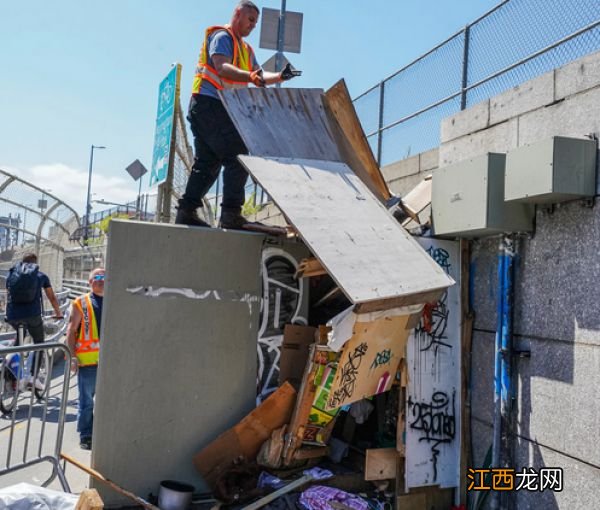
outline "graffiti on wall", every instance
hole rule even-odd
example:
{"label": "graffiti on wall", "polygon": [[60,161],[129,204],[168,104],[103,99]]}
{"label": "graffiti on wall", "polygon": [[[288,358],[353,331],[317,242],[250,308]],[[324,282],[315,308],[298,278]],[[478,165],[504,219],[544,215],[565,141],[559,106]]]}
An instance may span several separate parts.
{"label": "graffiti on wall", "polygon": [[457,432],[460,417],[459,406],[455,399],[460,391],[460,320],[461,316],[460,297],[460,251],[458,242],[436,240],[423,238],[418,242],[440,266],[456,281],[456,285],[448,289],[437,303],[427,304],[424,308],[421,321],[410,336],[407,349],[407,363],[410,376],[407,391],[406,422],[406,487],[417,487],[435,484],[444,487],[456,487],[459,483],[460,436]]}
{"label": "graffiti on wall", "polygon": [[298,265],[296,259],[283,249],[275,248],[268,248],[263,251],[262,262],[263,293],[257,351],[258,359],[258,367],[257,390],[258,400],[261,401],[278,388],[280,350],[282,343],[285,324],[296,324],[307,325],[307,319],[302,316],[302,307],[304,291],[304,282],[294,278]]}

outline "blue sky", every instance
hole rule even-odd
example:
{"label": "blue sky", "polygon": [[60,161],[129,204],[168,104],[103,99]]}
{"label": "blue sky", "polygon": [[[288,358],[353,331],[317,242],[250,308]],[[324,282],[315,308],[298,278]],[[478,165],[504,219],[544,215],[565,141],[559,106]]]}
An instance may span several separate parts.
{"label": "blue sky", "polygon": [[[182,63],[182,106],[186,109],[194,69],[205,26],[228,22],[236,1],[176,0],[104,0],[100,2],[85,0],[21,0],[17,2],[3,2],[0,20],[0,168],[12,172],[57,195],[82,213],[84,208],[90,145],[106,145],[108,149],[95,152],[93,191],[96,198],[119,202],[133,199],[137,194],[137,185],[124,170],[136,158],[150,169],[158,85],[174,61]],[[355,97],[433,47],[497,4],[497,0],[436,0],[427,3],[417,0],[286,0],[287,10],[304,12],[302,53],[285,55],[304,75],[290,83],[293,87],[327,88],[344,77],[351,93]],[[255,49],[260,63],[266,61],[274,52],[258,48],[259,26],[248,39]],[[280,8],[280,0],[257,1],[260,7]],[[96,204],[94,211],[104,207]]]}

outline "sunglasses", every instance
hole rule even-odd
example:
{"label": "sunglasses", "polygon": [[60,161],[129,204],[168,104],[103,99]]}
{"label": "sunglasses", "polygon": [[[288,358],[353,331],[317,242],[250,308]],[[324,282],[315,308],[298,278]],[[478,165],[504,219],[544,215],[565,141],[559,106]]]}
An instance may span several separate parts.
{"label": "sunglasses", "polygon": [[98,274],[93,277],[93,280],[98,281],[103,281],[105,279],[105,275],[103,274]]}

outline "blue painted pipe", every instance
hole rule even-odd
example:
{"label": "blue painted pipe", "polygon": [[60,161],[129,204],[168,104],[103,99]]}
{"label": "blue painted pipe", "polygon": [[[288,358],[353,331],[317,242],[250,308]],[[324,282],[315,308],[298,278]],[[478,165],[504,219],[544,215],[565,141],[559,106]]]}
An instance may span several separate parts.
{"label": "blue painted pipe", "polygon": [[[509,438],[513,389],[511,382],[511,370],[513,325],[512,320],[513,311],[514,265],[515,252],[513,238],[507,234],[501,238],[498,255],[497,327],[495,337],[494,412],[492,458],[492,468],[508,467],[510,459],[510,447]],[[492,494],[491,509],[496,510],[500,507],[501,494],[496,491]]]}

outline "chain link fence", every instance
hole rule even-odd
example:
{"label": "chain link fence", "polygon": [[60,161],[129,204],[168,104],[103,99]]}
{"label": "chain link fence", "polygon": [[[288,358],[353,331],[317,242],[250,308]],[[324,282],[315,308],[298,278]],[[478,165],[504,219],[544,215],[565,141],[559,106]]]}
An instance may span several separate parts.
{"label": "chain link fence", "polygon": [[440,144],[439,130],[442,119],[533,78],[600,49],[600,4],[598,0],[506,0],[456,34],[356,98],[354,104],[371,147],[381,167],[436,147]]}
{"label": "chain link fence", "polygon": [[[40,267],[49,277],[58,295],[61,295],[65,252],[79,245],[70,240],[71,233],[80,228],[80,221],[76,211],[47,191],[0,169],[0,313],[3,319],[6,308],[6,296],[5,281],[9,268],[26,253],[36,253]],[[10,329],[0,319],[0,332]],[[45,310],[52,311],[48,303],[45,303]]]}

